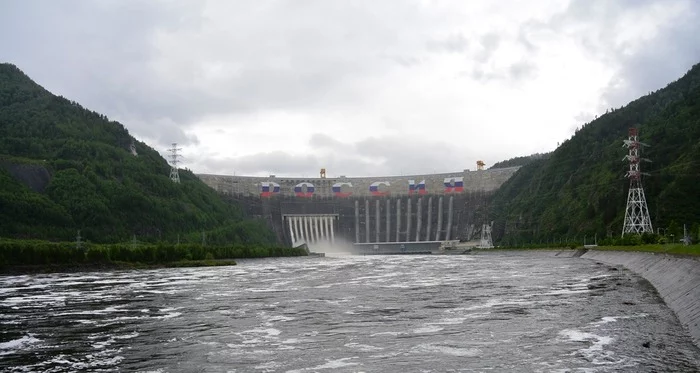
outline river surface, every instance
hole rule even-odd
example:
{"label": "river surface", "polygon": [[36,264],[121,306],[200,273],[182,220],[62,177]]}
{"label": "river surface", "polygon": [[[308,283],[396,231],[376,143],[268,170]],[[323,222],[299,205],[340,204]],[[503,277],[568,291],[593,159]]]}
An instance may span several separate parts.
{"label": "river surface", "polygon": [[118,371],[167,372],[420,372],[685,372],[700,371],[700,351],[648,282],[626,270],[607,267],[585,259],[501,254],[456,256],[359,256],[242,260],[234,267],[171,269],[16,276],[0,277],[0,371],[21,372]]}

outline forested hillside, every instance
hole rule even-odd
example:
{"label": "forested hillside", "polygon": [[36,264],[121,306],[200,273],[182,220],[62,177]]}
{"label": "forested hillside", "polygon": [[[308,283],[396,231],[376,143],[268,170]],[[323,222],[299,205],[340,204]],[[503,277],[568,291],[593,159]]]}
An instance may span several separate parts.
{"label": "forested hillside", "polygon": [[512,167],[519,166],[523,166],[537,160],[549,157],[550,153],[536,153],[531,155],[525,156],[516,157],[506,160],[497,162],[492,166],[488,169],[495,169]]}
{"label": "forested hillside", "polygon": [[640,98],[619,109],[613,109],[584,126],[547,157],[526,164],[494,195],[491,220],[495,221],[494,238],[503,244],[542,242],[569,238],[581,241],[585,235],[590,239],[595,234],[600,237],[621,235],[629,181],[624,176],[629,165],[622,161],[627,152],[622,146],[630,127],[639,127],[639,140],[651,146],[642,150],[642,157],[651,159],[652,163],[642,163],[642,171],[650,174],[642,178],[654,228],[668,229],[667,234],[680,237],[684,222],[696,237],[700,218],[700,65],[696,65],[682,78],[663,89]]}
{"label": "forested hillside", "polygon": [[[190,171],[180,170],[181,184],[170,182],[168,164],[155,150],[134,139],[122,125],[62,97],[55,96],[35,83],[12,64],[0,64],[0,237],[73,240],[78,229],[84,239],[100,242],[129,241],[135,234],[138,240],[149,241],[201,240],[202,232],[207,232],[207,240],[224,244],[261,244],[274,242],[274,237],[264,223],[242,219],[241,211],[234,205],[226,203]],[[138,155],[133,155],[129,149],[133,143]]]}

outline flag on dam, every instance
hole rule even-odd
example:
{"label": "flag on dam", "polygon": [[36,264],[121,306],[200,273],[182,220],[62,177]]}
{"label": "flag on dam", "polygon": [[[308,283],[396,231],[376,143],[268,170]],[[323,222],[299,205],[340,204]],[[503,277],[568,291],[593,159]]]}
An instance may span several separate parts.
{"label": "flag on dam", "polygon": [[424,180],[420,181],[417,185],[414,180],[410,180],[408,181],[409,185],[409,195],[412,195],[416,193],[420,195],[426,194],[427,193],[426,186],[426,181]]}
{"label": "flag on dam", "polygon": [[[336,197],[348,197],[353,194],[352,193],[351,188],[353,187],[351,183],[347,182],[337,182],[339,183],[335,183],[332,187],[332,191]],[[346,186],[348,189],[344,192],[342,188],[344,187],[342,186]]]}
{"label": "flag on dam", "polygon": [[294,188],[295,195],[298,197],[312,197],[314,193],[315,189],[313,184],[307,182],[304,182],[297,184]]}
{"label": "flag on dam", "polygon": [[263,197],[270,197],[271,195],[280,193],[280,185],[274,182],[262,182],[261,185],[261,191],[260,196]]}
{"label": "flag on dam", "polygon": [[[391,184],[387,181],[379,181],[371,184],[370,183],[369,189],[370,193],[374,196],[381,196],[388,195],[389,193],[388,188]],[[380,188],[380,186],[384,186],[388,189]]]}
{"label": "flag on dam", "polygon": [[444,181],[445,190],[444,191],[445,193],[462,192],[463,192],[464,188],[464,177],[453,177],[449,178],[445,178]]}

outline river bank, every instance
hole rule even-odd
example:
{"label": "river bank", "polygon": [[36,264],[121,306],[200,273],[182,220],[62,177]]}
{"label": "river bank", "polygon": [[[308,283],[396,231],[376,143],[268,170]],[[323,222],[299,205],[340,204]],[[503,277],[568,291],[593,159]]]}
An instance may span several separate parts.
{"label": "river bank", "polygon": [[224,259],[220,260],[185,260],[173,262],[160,263],[108,262],[103,263],[59,264],[26,265],[8,266],[0,266],[0,276],[57,273],[94,272],[107,271],[130,270],[142,270],[168,268],[199,267],[233,266],[238,264],[235,260],[229,259]]}
{"label": "river bank", "polygon": [[631,271],[636,273],[650,282],[656,289],[664,301],[674,312],[683,326],[688,330],[696,346],[700,346],[700,258],[696,257],[644,252],[633,252],[589,250],[580,257],[613,266],[623,266]]}
{"label": "river bank", "polygon": [[79,246],[75,243],[28,240],[0,240],[0,274],[12,274],[89,271],[143,269],[177,267],[192,267],[236,265],[235,259],[301,256],[308,255],[308,251],[302,248],[231,246],[215,246],[195,244],[169,244],[165,243],[149,244],[101,244],[83,243]]}

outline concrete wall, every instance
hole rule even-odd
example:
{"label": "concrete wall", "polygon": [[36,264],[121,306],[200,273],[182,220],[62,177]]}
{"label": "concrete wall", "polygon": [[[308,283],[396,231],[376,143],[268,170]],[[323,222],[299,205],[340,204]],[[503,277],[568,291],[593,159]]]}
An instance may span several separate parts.
{"label": "concrete wall", "polygon": [[333,222],[334,238],[346,243],[401,242],[416,242],[451,239],[456,240],[468,240],[477,235],[482,224],[487,222],[487,203],[491,193],[484,192],[465,192],[452,195],[442,195],[362,197],[336,198],[330,197],[299,198],[291,196],[279,196],[271,198],[261,198],[257,196],[232,196],[243,209],[247,216],[265,219],[276,234],[280,243],[291,246],[294,235],[289,233],[289,216],[306,216],[310,218],[332,215],[336,217]]}
{"label": "concrete wall", "polygon": [[427,242],[383,243],[376,244],[368,243],[353,244],[353,252],[358,255],[388,255],[431,254],[439,250],[442,242],[438,241],[425,241]]}
{"label": "concrete wall", "polygon": [[643,277],[655,287],[666,304],[674,311],[682,325],[687,328],[695,344],[700,347],[700,258],[682,257],[660,254],[636,252],[591,251],[585,253],[580,257],[611,265],[621,265]]}
{"label": "concrete wall", "polygon": [[450,173],[428,174],[401,176],[353,177],[325,178],[279,177],[259,177],[201,174],[196,175],[212,188],[223,194],[229,194],[253,196],[259,196],[261,192],[261,182],[274,182],[280,185],[280,196],[294,196],[294,186],[303,182],[307,182],[313,184],[315,188],[314,197],[333,197],[332,185],[339,182],[348,182],[352,184],[352,189],[343,189],[353,193],[352,195],[358,197],[370,196],[369,185],[375,182],[386,181],[390,183],[389,187],[379,187],[395,196],[402,195],[408,195],[408,180],[415,180],[416,184],[425,179],[427,194],[444,193],[444,179],[455,177],[462,177],[464,184],[464,192],[492,191],[498,188],[517,171],[520,167],[512,167],[508,168],[472,171],[466,170]]}

